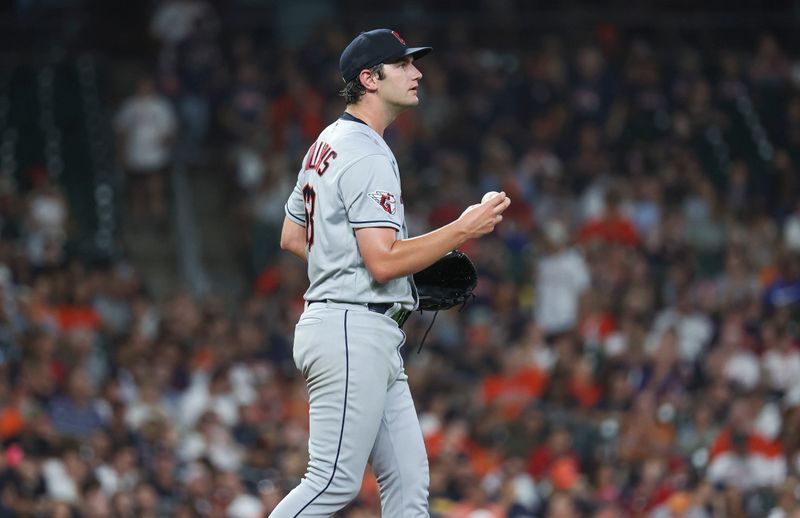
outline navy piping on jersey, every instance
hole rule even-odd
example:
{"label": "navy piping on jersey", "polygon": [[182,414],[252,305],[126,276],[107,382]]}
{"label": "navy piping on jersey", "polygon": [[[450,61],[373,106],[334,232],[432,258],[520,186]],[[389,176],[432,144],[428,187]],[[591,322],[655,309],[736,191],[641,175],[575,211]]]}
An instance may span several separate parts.
{"label": "navy piping on jersey", "polygon": [[305,225],[305,217],[301,217],[294,214],[289,210],[288,205],[286,207],[286,213],[293,218],[298,221],[302,223],[301,224]]}
{"label": "navy piping on jersey", "polygon": [[346,367],[345,374],[345,386],[344,401],[342,417],[342,423],[338,442],[337,451],[331,476],[326,486],[296,513],[293,518],[297,518],[300,514],[320,496],[326,491],[331,484],[336,473],[338,461],[340,455],[346,416],[349,380],[349,350],[347,334],[347,317],[349,310],[345,310],[344,315],[344,328],[345,350]]}
{"label": "navy piping on jersey", "polygon": [[358,118],[347,112],[344,112],[340,118],[340,120],[342,120],[360,123],[366,125],[368,125],[364,121]]}
{"label": "navy piping on jersey", "polygon": [[400,226],[396,222],[389,220],[368,220],[364,221],[348,221],[352,225],[361,225],[365,224],[384,223],[389,224],[393,228],[399,230]]}

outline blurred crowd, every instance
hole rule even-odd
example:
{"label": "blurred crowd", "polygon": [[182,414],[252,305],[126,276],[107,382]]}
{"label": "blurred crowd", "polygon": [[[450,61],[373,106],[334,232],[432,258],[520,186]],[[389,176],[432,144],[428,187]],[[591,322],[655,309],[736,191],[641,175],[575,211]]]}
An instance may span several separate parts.
{"label": "blurred crowd", "polygon": [[[774,33],[715,43],[715,48],[669,45],[607,26],[574,41],[543,34],[523,48],[498,51],[475,45],[468,25],[454,24],[444,31],[401,31],[407,40],[436,47],[421,63],[421,106],[401,116],[385,135],[400,164],[412,235],[451,221],[488,190],[505,190],[514,201],[497,233],[464,246],[480,270],[477,298],[462,309],[440,313],[421,351],[416,350],[433,315],[413,314],[405,326],[409,339],[404,356],[431,463],[431,513],[435,518],[800,517],[800,56],[789,54]],[[200,0],[169,0],[157,5],[150,25],[159,48],[156,63],[115,117],[123,167],[132,175],[165,175],[175,141],[186,141],[196,166],[218,163],[241,222],[240,252],[253,287],[234,309],[213,295],[199,301],[183,291],[159,302],[148,294],[135,267],[122,258],[86,260],[69,253],[69,211],[59,187],[35,171],[24,198],[3,188],[0,203],[0,516],[115,517],[198,516],[244,518],[264,516],[302,476],[307,462],[307,393],[291,355],[293,327],[303,307],[305,266],[277,249],[284,203],[295,180],[298,162],[319,131],[343,110],[337,56],[353,34],[338,26],[321,26],[303,46],[285,49],[264,34],[226,32],[212,6]],[[347,518],[379,517],[378,485],[369,471],[357,500],[341,514]],[[137,208],[163,218],[170,200],[161,181],[144,180]]]}

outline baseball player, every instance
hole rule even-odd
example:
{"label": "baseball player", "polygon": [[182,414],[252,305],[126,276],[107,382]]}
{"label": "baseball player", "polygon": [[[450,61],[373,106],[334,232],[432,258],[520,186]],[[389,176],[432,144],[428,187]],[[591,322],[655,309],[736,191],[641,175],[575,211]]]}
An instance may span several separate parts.
{"label": "baseball player", "polygon": [[302,482],[275,507],[272,518],[330,517],[358,495],[367,462],[371,465],[379,483],[383,517],[428,517],[428,464],[423,439],[400,353],[406,337],[400,326],[417,302],[412,275],[467,241],[491,232],[511,202],[503,193],[467,209],[456,221],[416,238],[408,238],[398,163],[383,138],[384,131],[401,112],[418,104],[418,87],[422,76],[415,61],[432,51],[430,47],[410,48],[399,34],[386,28],[360,33],[341,53],[340,65],[347,108],[343,115],[321,133],[304,157],[296,185],[286,205],[280,247],[307,261],[310,285],[305,294],[306,307],[295,328],[293,359],[307,381],[310,404],[309,464]]}

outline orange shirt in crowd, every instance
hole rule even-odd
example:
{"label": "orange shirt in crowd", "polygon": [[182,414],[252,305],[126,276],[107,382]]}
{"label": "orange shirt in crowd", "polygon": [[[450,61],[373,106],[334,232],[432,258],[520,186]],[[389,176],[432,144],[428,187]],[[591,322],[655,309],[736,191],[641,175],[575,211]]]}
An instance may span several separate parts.
{"label": "orange shirt in crowd", "polygon": [[357,499],[369,507],[376,508],[380,508],[380,490],[375,476],[370,466],[367,465],[362,481],[362,484]]}
{"label": "orange shirt in crowd", "polygon": [[527,462],[527,472],[536,479],[548,478],[552,475],[551,471],[554,466],[558,466],[556,471],[564,470],[564,465],[573,466],[580,473],[580,465],[578,457],[572,453],[568,453],[557,455],[548,444],[545,443],[534,449],[528,457]]}
{"label": "orange shirt in crowd", "polygon": [[582,319],[579,325],[579,329],[580,335],[584,340],[604,342],[617,328],[616,323],[612,314],[605,312],[593,312]]}
{"label": "orange shirt in crowd", "polygon": [[586,409],[593,408],[600,400],[602,396],[602,389],[593,379],[585,379],[574,375],[569,381],[568,387],[569,393],[582,409]]}
{"label": "orange shirt in crowd", "polygon": [[24,428],[24,421],[21,414],[17,408],[11,407],[0,409],[0,440],[4,441],[7,439],[19,436]]}
{"label": "orange shirt in crowd", "polygon": [[636,230],[631,221],[624,218],[596,218],[586,223],[581,229],[578,235],[578,241],[582,243],[587,243],[595,241],[599,241],[612,244],[620,244],[632,247],[638,246],[640,241]]}
{"label": "orange shirt in crowd", "polygon": [[485,377],[481,385],[480,393],[484,402],[489,405],[499,406],[503,415],[507,420],[516,419],[521,413],[524,407],[531,401],[541,396],[546,386],[547,376],[543,371],[533,366],[527,366],[512,374],[503,373]]}
{"label": "orange shirt in crowd", "polygon": [[[757,455],[770,459],[780,457],[784,455],[784,450],[780,440],[771,440],[757,433],[752,433],[748,435],[747,444],[747,453]],[[726,429],[719,434],[711,448],[710,455],[710,459],[713,460],[718,456],[733,449],[731,438],[732,438],[732,430]]]}
{"label": "orange shirt in crowd", "polygon": [[89,329],[96,330],[101,326],[101,321],[100,317],[94,309],[88,306],[73,306],[65,305],[57,308],[56,313],[60,329],[65,332],[76,329]]}

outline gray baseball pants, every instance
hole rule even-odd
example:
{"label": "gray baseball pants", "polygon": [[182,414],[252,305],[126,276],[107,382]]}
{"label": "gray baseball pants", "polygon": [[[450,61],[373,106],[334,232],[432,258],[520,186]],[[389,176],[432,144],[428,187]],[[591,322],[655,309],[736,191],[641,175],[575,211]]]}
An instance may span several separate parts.
{"label": "gray baseball pants", "polygon": [[367,462],[371,464],[380,488],[382,516],[386,518],[429,518],[428,503],[429,474],[427,457],[418,419],[404,370],[400,349],[405,342],[405,334],[390,317],[367,310],[363,305],[324,302],[307,306],[295,329],[294,360],[307,382],[310,404],[309,464],[302,482],[282,500],[271,514],[270,518],[330,517],[356,497],[360,489]]}

